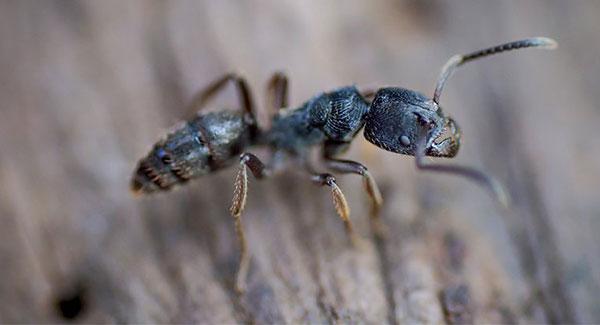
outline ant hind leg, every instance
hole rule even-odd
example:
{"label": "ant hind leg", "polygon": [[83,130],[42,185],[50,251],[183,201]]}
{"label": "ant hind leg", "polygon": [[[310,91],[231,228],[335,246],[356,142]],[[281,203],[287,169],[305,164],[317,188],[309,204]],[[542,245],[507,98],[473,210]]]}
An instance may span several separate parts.
{"label": "ant hind leg", "polygon": [[277,72],[269,79],[267,87],[267,101],[269,108],[272,113],[277,113],[280,109],[288,107],[288,78],[283,72]]}
{"label": "ant hind leg", "polygon": [[215,97],[219,93],[223,91],[228,82],[234,83],[237,89],[239,101],[240,101],[240,107],[248,117],[252,125],[256,123],[255,105],[250,91],[246,81],[243,77],[233,73],[228,73],[213,82],[206,87],[195,94],[188,108],[189,114],[193,114],[205,107],[207,103]]}

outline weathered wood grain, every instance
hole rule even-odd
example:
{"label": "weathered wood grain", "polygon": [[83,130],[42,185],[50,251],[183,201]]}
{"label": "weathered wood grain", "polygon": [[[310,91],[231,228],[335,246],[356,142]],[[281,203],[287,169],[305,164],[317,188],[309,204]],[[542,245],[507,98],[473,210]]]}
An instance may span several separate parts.
{"label": "weathered wood grain", "polygon": [[[600,143],[595,132],[600,121],[600,83],[599,2],[589,1],[418,2],[382,0],[333,2],[285,1],[169,1],[0,1],[0,159],[0,323],[62,322],[67,315],[80,322],[193,323],[600,323],[600,256],[597,252],[600,223]],[[525,51],[465,66],[449,83],[441,103],[463,128],[464,146],[455,162],[477,166],[499,177],[515,198],[512,210],[501,210],[480,188],[457,178],[416,173],[413,159],[382,152],[359,137],[348,156],[366,163],[379,183],[385,200],[382,214],[390,235],[384,240],[374,240],[370,234],[367,202],[358,177],[340,177],[357,230],[365,239],[363,245],[353,249],[335,212],[327,189],[313,186],[302,173],[291,171],[262,183],[250,178],[248,204],[243,220],[252,253],[247,295],[237,296],[232,287],[238,255],[231,216],[227,215],[236,171],[228,170],[163,195],[134,199],[127,188],[136,160],[180,117],[195,91],[223,73],[234,70],[247,76],[261,105],[267,79],[276,70],[285,70],[291,78],[291,104],[297,104],[321,91],[353,83],[366,88],[392,84],[431,93],[441,65],[451,55],[518,38],[542,35],[557,38],[561,47],[555,52]],[[231,94],[217,101],[215,107],[235,105]],[[269,121],[263,109],[260,122]]]}

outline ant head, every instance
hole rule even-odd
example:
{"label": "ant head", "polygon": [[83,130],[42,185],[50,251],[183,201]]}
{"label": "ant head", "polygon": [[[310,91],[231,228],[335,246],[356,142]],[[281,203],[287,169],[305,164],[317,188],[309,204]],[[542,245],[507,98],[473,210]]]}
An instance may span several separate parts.
{"label": "ant head", "polygon": [[460,131],[454,121],[444,115],[439,105],[441,95],[445,84],[456,69],[466,63],[485,57],[517,49],[530,48],[553,49],[558,45],[554,40],[543,37],[535,37],[503,44],[462,55],[456,55],[450,58],[443,67],[437,82],[432,100],[415,91],[399,88],[383,88],[376,93],[368,113],[365,117],[365,129],[364,134],[367,140],[388,151],[415,156],[417,167],[421,169],[458,175],[471,179],[487,187],[499,201],[508,206],[509,198],[501,185],[494,179],[481,171],[469,167],[450,165],[428,164],[424,162],[424,156],[431,156],[452,157],[457,154],[460,143]]}
{"label": "ant head", "polygon": [[454,157],[458,152],[460,144],[460,130],[453,120],[444,115],[441,108],[433,100],[418,92],[401,88],[382,88],[376,93],[366,120],[364,135],[367,140],[381,148],[392,152],[415,156],[420,134],[420,129],[427,129],[425,144],[425,154],[429,156],[448,157]]}
{"label": "ant head", "polygon": [[366,117],[365,132],[366,139],[376,145],[386,150],[398,153],[417,156],[425,156],[453,157],[457,154],[460,144],[460,132],[458,127],[452,119],[445,117],[439,105],[440,98],[445,84],[449,78],[458,67],[468,62],[492,55],[512,50],[528,48],[554,49],[557,45],[554,40],[542,37],[535,37],[503,44],[463,55],[456,55],[450,58],[443,67],[437,82],[433,97],[430,99],[418,92],[400,88],[382,88],[377,92]]}

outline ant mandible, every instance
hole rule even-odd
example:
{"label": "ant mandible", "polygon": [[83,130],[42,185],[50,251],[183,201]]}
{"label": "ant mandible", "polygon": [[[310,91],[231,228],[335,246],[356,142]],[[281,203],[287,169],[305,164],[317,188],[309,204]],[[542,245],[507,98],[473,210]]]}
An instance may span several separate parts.
{"label": "ant mandible", "polygon": [[[195,96],[189,109],[198,113],[229,81],[236,85],[242,109],[238,112],[222,111],[196,115],[180,125],[163,139],[156,143],[148,155],[139,162],[131,183],[131,189],[136,193],[148,193],[167,190],[176,185],[239,162],[230,214],[234,217],[236,234],[240,244],[240,260],[235,287],[241,293],[245,287],[245,280],[249,265],[249,255],[241,220],[247,196],[247,168],[258,180],[282,169],[282,156],[292,156],[300,161],[315,183],[330,187],[336,212],[344,222],[347,232],[354,238],[347,202],[333,175],[316,171],[308,160],[311,147],[320,146],[326,167],[335,172],[361,175],[371,203],[371,219],[376,230],[381,228],[377,215],[382,203],[382,197],[375,181],[364,165],[359,162],[335,158],[348,149],[352,140],[363,127],[365,139],[377,146],[391,152],[415,156],[417,169],[460,175],[487,187],[497,200],[508,206],[508,197],[502,186],[493,178],[478,170],[462,166],[424,163],[425,156],[452,158],[457,154],[460,146],[460,129],[453,119],[446,116],[439,105],[441,93],[447,80],[458,67],[470,61],[507,51],[531,47],[548,49],[555,48],[557,43],[550,38],[536,37],[503,44],[464,55],[453,56],[442,68],[432,99],[416,91],[394,87],[381,88],[375,92],[362,92],[352,85],[317,95],[295,109],[287,109],[287,78],[281,73],[275,73],[268,83],[268,103],[274,114],[270,129],[261,129],[257,123],[252,96],[244,78],[234,74],[229,74],[214,82]],[[271,163],[265,164],[247,149],[256,146],[266,146],[272,151]]]}

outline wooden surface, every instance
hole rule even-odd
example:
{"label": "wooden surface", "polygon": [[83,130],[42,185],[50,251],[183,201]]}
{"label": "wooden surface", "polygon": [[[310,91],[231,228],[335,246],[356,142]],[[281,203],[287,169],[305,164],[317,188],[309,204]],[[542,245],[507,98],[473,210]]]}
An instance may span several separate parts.
{"label": "wooden surface", "polygon": [[[66,315],[79,322],[276,323],[600,323],[600,241],[600,148],[597,131],[600,120],[599,1],[354,1],[334,2],[285,0],[245,2],[223,1],[0,1],[0,322],[62,322]],[[353,83],[365,88],[387,85],[405,86],[431,94],[439,69],[449,56],[514,39],[539,35],[555,37],[561,45],[556,52],[526,51],[479,62],[462,68],[449,83],[441,103],[463,128],[464,144],[454,162],[476,166],[500,178],[514,197],[514,208],[503,212],[479,187],[458,178],[416,173],[413,158],[382,152],[359,137],[348,156],[367,164],[380,185],[385,199],[383,214],[390,236],[384,241],[372,241],[367,220],[367,206],[359,177],[339,177],[351,206],[353,219],[366,244],[353,249],[333,209],[327,190],[313,186],[302,174],[291,172],[260,183],[251,178],[245,224],[252,254],[248,293],[240,298],[232,292],[232,279],[238,257],[232,221],[227,211],[232,194],[234,170],[228,170],[164,195],[133,199],[127,188],[136,161],[184,113],[183,107],[196,90],[227,71],[237,71],[247,76],[261,104],[267,78],[276,70],[285,70],[291,78],[291,103],[296,104],[321,91]],[[231,91],[214,106],[235,105]],[[260,121],[269,120],[263,109]]]}

